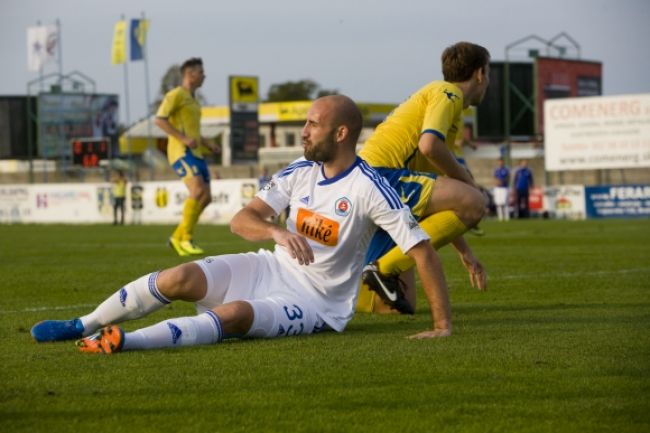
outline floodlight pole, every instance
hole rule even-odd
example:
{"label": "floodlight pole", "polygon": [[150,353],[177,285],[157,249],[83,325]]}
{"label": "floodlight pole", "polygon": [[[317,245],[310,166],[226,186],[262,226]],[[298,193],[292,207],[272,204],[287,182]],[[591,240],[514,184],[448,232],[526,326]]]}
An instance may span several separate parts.
{"label": "floodlight pole", "polygon": [[[511,106],[510,95],[511,91],[510,68],[510,51],[528,41],[536,41],[540,43],[548,49],[552,47],[561,52],[561,48],[554,44],[554,41],[548,41],[535,34],[532,34],[508,44],[505,48],[504,77],[504,139],[505,150],[502,156],[506,164],[511,166],[512,127],[510,118],[511,116]],[[538,53],[536,50],[530,50],[529,57],[536,57]],[[561,34],[559,36],[567,36],[569,35]],[[533,95],[537,94],[533,91]]]}
{"label": "floodlight pole", "polygon": [[548,41],[536,35],[532,34],[508,44],[505,48],[504,77],[504,119],[505,151],[503,157],[507,166],[512,166],[511,161],[511,150],[512,140],[510,116],[511,116],[510,89],[511,85],[510,78],[510,50],[530,40],[535,40],[543,44],[548,46]]}
{"label": "floodlight pole", "polygon": [[[59,76],[62,77],[63,75],[62,49],[62,39],[61,22],[57,17],[56,22],[57,34],[57,46],[58,66]],[[62,80],[61,78],[58,85],[62,85]]]}
{"label": "floodlight pole", "polygon": [[551,47],[552,46],[559,51],[560,57],[564,57],[565,51],[565,47],[561,47],[553,44],[559,39],[563,38],[569,41],[573,46],[576,50],[577,55],[576,56],[579,60],[581,57],[581,48],[578,42],[565,32],[561,32],[549,40],[547,44],[547,55]]}

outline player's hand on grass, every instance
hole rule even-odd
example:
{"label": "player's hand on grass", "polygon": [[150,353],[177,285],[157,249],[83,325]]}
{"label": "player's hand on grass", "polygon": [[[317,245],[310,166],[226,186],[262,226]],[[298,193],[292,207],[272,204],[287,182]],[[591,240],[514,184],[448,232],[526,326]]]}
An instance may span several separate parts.
{"label": "player's hand on grass", "polygon": [[274,232],[273,239],[277,244],[284,246],[291,256],[293,258],[297,260],[300,265],[307,265],[314,262],[314,256],[313,251],[304,237],[295,233],[292,233],[286,230],[279,230]]}
{"label": "player's hand on grass", "polygon": [[426,331],[421,332],[407,337],[409,339],[427,339],[445,337],[451,336],[452,332],[450,328],[446,329],[437,329]]}
{"label": "player's hand on grass", "polygon": [[471,252],[467,252],[461,255],[461,260],[463,264],[467,270],[469,274],[470,282],[472,287],[477,289],[481,291],[487,291],[487,274],[483,266]]}

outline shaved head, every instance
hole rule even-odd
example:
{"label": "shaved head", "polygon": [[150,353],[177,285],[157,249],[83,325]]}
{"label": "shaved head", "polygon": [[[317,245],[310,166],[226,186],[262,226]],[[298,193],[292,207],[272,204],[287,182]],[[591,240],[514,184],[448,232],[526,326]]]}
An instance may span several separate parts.
{"label": "shaved head", "polygon": [[356,103],[350,98],[344,95],[330,95],[319,98],[313,102],[316,104],[325,104],[328,108],[327,113],[327,117],[333,127],[345,126],[349,131],[349,138],[351,143],[356,146],[363,124],[363,117]]}

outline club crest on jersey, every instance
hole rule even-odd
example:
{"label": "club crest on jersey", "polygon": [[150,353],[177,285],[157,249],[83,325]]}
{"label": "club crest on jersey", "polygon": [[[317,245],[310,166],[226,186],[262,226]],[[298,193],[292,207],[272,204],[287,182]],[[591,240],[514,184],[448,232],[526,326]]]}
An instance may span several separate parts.
{"label": "club crest on jersey", "polygon": [[352,205],[350,201],[347,197],[342,197],[335,201],[335,213],[340,216],[348,216],[352,208]]}
{"label": "club crest on jersey", "polygon": [[339,223],[326,217],[305,208],[299,208],[297,213],[296,226],[297,231],[308,238],[327,246],[336,246],[338,242],[339,228]]}
{"label": "club crest on jersey", "polygon": [[276,185],[274,181],[273,180],[269,180],[261,189],[263,191],[268,191],[275,187]]}

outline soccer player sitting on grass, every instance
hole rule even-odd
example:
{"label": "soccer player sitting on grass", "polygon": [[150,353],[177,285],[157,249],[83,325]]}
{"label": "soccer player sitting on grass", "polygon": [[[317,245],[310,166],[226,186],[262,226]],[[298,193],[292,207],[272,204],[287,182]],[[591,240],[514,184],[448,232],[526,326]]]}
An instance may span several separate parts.
{"label": "soccer player sitting on grass", "polygon": [[[430,338],[450,335],[452,330],[447,288],[439,258],[429,241],[395,191],[371,168],[355,154],[355,148],[362,125],[361,113],[353,101],[341,94],[316,99],[309,111],[302,132],[304,155],[275,176],[248,205],[236,214],[231,223],[231,230],[248,241],[275,240],[275,251],[214,256],[143,276],[119,289],[88,315],[65,321],[43,321],[33,326],[31,334],[39,342],[78,339],[81,352],[101,353],[218,343],[225,338],[240,337],[271,338],[316,333],[326,330],[342,331],[353,315],[366,248],[378,225],[389,233],[395,241],[415,262],[431,309],[433,329],[415,334],[410,338]],[[199,315],[172,319],[132,332],[125,332],[114,324],[147,315],[176,300],[195,302]],[[268,218],[283,211],[288,205],[291,210],[286,229],[269,222]]]}

